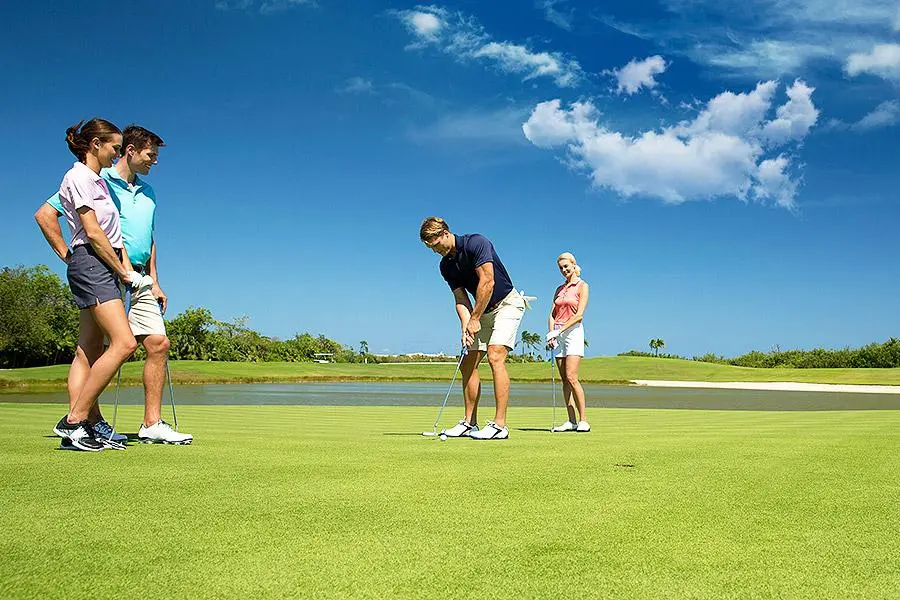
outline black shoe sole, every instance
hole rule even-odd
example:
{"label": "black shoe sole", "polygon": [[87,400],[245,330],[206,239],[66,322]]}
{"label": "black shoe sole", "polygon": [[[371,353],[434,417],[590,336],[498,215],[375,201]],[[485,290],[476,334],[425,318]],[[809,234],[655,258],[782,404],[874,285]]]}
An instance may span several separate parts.
{"label": "black shoe sole", "polygon": [[105,445],[98,448],[94,448],[83,446],[76,445],[70,438],[64,437],[61,441],[59,449],[63,450],[72,451],[97,452],[103,451],[105,449]]}

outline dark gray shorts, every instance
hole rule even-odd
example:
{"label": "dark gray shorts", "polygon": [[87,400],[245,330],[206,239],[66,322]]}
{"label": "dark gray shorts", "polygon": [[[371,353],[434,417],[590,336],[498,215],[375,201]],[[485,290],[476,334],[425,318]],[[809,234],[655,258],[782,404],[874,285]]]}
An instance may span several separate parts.
{"label": "dark gray shorts", "polygon": [[86,309],[111,300],[122,298],[117,278],[113,270],[97,256],[92,247],[88,245],[79,245],[74,248],[68,262],[67,275],[68,282],[76,304],[79,309]]}

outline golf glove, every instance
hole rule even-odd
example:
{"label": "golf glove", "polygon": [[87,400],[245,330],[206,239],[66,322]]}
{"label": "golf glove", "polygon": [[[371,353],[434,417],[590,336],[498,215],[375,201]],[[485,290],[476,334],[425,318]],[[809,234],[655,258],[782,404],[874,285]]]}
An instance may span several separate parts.
{"label": "golf glove", "polygon": [[550,342],[556,339],[560,333],[560,330],[551,330],[553,331],[549,331],[546,335],[546,342]]}

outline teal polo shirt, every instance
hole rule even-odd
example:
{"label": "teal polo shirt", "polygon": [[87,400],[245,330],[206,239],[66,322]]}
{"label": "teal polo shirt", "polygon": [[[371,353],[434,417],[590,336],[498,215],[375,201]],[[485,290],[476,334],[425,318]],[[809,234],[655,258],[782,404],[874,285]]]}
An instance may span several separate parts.
{"label": "teal polo shirt", "polygon": [[[101,169],[101,175],[107,183],[113,201],[119,209],[122,234],[126,250],[133,265],[149,266],[155,223],[156,198],[153,189],[148,183],[136,176],[133,184],[128,184],[114,168]],[[58,193],[46,201],[60,213],[63,212]]]}

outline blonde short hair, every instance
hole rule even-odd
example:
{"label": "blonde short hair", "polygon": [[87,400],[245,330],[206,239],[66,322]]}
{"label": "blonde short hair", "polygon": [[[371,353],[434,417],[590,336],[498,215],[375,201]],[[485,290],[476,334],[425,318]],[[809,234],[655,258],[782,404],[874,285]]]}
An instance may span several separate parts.
{"label": "blonde short hair", "polygon": [[563,252],[557,259],[557,263],[564,259],[568,260],[573,263],[576,277],[581,275],[581,269],[576,260],[573,254],[569,252]]}
{"label": "blonde short hair", "polygon": [[424,219],[420,228],[420,238],[423,242],[427,242],[449,231],[449,228],[447,224],[442,218],[431,216]]}

